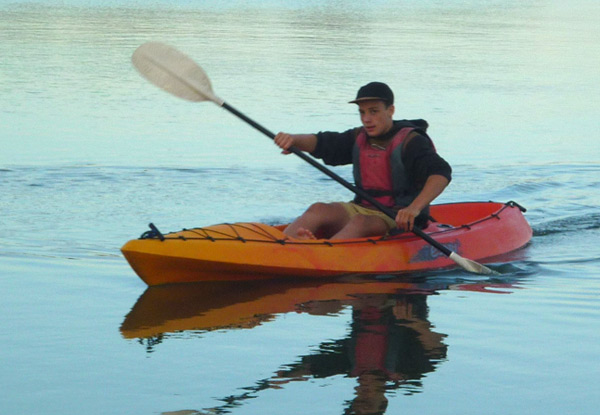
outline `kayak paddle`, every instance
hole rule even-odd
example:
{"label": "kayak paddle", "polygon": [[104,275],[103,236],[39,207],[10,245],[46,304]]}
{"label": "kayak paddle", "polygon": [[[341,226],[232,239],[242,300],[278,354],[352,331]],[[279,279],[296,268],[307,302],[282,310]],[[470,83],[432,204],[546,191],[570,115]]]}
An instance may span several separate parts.
{"label": "kayak paddle", "polygon": [[[211,101],[227,110],[272,139],[276,138],[275,134],[242,113],[214,94],[210,81],[204,70],[189,57],[170,46],[159,42],[148,42],[137,48],[132,57],[132,62],[135,68],[147,79],[160,88],[180,98],[194,102]],[[297,148],[292,147],[287,150],[296,155],[348,189],[373,205],[392,219],[396,216],[394,211],[381,204],[370,195],[361,189],[356,187]],[[418,228],[414,228],[412,232],[469,272],[487,275],[498,273],[479,263],[462,257],[435,240]]]}

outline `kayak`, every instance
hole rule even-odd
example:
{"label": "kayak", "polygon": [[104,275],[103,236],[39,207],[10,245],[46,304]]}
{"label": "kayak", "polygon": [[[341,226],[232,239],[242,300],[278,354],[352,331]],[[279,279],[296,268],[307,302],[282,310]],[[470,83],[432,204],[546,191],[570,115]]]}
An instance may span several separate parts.
{"label": "kayak", "polygon": [[[394,274],[453,267],[455,263],[422,239],[410,233],[343,240],[298,240],[287,238],[283,231],[287,225],[273,225],[251,222],[227,223],[163,234],[154,225],[139,238],[128,242],[121,249],[128,262],[141,279],[150,286],[166,284],[190,282],[305,277],[318,278],[352,274]],[[430,214],[433,219],[423,231],[440,243],[462,256],[477,261],[488,261],[523,247],[531,239],[532,231],[523,214],[524,209],[513,201],[507,203],[487,202],[472,202],[432,205]]]}
{"label": "kayak", "polygon": [[[289,238],[282,232],[287,225],[271,225],[253,222],[219,224],[163,234],[154,225],[139,238],[127,242],[120,250],[138,276],[149,286],[177,283],[209,281],[230,281],[254,279],[307,277],[316,278],[355,274],[396,274],[453,267],[455,263],[432,246],[411,232],[374,237],[339,240],[318,239],[312,240],[298,240]],[[514,251],[526,245],[531,239],[532,231],[523,214],[525,209],[513,201],[505,203],[491,202],[469,202],[432,205],[430,215],[432,220],[423,231],[437,241],[463,257],[476,261],[492,261],[497,257]]]}

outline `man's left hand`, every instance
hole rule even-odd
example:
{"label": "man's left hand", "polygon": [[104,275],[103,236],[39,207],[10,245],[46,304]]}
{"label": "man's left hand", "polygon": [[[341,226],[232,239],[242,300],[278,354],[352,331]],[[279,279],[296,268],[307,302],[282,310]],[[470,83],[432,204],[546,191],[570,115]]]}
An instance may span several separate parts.
{"label": "man's left hand", "polygon": [[410,206],[399,210],[396,216],[395,220],[398,228],[404,231],[409,231],[413,230],[415,218],[421,213],[419,209],[413,208]]}

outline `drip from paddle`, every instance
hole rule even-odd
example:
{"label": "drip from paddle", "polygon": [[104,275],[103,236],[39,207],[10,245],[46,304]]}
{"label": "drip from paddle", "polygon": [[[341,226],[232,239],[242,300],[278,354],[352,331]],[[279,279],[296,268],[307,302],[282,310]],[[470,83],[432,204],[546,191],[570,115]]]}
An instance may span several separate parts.
{"label": "drip from paddle", "polygon": [[[204,70],[189,57],[170,46],[159,42],[149,42],[140,46],[134,53],[132,57],[132,62],[141,75],[160,88],[180,98],[194,102],[211,101],[227,110],[256,129],[272,139],[276,138],[275,134],[233,107],[214,94],[210,81]],[[361,189],[353,185],[294,146],[287,150],[296,155],[371,204],[391,218],[395,218],[395,212],[377,201],[370,195]],[[473,273],[485,275],[493,275],[498,273],[479,263],[462,257],[437,241],[416,227],[412,232],[437,249],[465,270]]]}

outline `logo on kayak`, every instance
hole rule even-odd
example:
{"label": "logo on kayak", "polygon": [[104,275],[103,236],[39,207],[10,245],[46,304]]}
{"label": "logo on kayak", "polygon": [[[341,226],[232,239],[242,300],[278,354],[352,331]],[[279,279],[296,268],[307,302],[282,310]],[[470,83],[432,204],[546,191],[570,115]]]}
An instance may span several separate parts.
{"label": "logo on kayak", "polygon": [[[411,258],[410,262],[420,262],[433,261],[441,257],[446,257],[443,253],[431,245],[426,244]],[[454,252],[459,253],[460,244],[459,240],[454,242],[446,243],[442,244],[449,249]]]}

